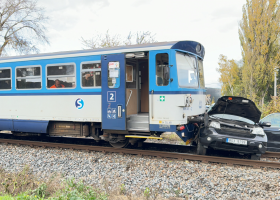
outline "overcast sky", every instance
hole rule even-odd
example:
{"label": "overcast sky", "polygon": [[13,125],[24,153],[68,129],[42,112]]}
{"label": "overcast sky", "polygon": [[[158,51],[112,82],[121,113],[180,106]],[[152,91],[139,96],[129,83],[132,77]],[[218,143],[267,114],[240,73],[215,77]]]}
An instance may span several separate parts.
{"label": "overcast sky", "polygon": [[47,25],[48,32],[47,32],[50,42],[50,46],[45,46],[41,49],[41,53],[84,49],[81,43],[81,37],[88,39],[96,34],[104,33],[109,29],[109,33],[125,36],[130,32],[145,31],[149,31],[155,34],[156,41],[165,41],[192,40],[200,42],[205,47],[206,53],[204,61],[205,80],[208,87],[215,87],[219,86],[219,75],[216,71],[219,55],[224,54],[230,59],[241,60],[241,54],[240,44],[238,36],[238,24],[242,17],[242,7],[246,1],[244,0],[236,0],[232,1],[228,0],[78,0],[38,0],[39,7],[45,7],[46,13],[50,19]]}

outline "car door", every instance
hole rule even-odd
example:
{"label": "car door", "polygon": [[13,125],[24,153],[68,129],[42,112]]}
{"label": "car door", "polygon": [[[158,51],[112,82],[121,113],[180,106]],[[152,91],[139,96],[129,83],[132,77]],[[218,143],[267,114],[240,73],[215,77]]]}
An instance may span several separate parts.
{"label": "car door", "polygon": [[271,127],[265,127],[263,128],[266,134],[268,139],[267,146],[267,151],[269,151],[280,152],[280,113],[274,113],[272,114],[271,114],[260,120],[262,121],[259,122],[269,122],[271,123]]}

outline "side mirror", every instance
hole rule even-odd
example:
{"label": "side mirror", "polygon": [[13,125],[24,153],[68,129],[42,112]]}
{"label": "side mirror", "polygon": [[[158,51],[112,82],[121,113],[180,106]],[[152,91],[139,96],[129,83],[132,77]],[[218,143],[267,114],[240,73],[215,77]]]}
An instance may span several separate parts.
{"label": "side mirror", "polygon": [[168,65],[166,65],[165,67],[164,65],[163,72],[163,76],[165,80],[169,80],[170,76],[170,70]]}
{"label": "side mirror", "polygon": [[270,127],[271,125],[271,123],[269,122],[260,122],[259,125],[263,127]]}

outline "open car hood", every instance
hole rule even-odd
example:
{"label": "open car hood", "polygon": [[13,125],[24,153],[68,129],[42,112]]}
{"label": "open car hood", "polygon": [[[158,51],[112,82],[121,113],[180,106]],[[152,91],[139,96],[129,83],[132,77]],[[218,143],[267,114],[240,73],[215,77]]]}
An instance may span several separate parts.
{"label": "open car hood", "polygon": [[228,96],[224,96],[218,99],[218,100],[212,108],[208,113],[209,115],[220,114],[228,114],[243,117],[253,121],[253,122],[258,123],[260,119],[261,115],[261,113],[253,101],[250,100],[242,97]]}

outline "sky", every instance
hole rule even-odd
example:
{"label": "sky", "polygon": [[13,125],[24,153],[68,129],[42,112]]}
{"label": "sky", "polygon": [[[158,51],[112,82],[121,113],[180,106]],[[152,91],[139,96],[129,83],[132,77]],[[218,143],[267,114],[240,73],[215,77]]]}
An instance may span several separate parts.
{"label": "sky", "polygon": [[81,38],[89,39],[98,34],[106,33],[107,29],[113,35],[118,34],[123,37],[127,36],[130,32],[135,33],[138,31],[149,31],[155,35],[155,39],[160,42],[167,41],[193,40],[201,43],[205,48],[204,69],[206,87],[220,87],[219,78],[219,73],[217,72],[219,55],[222,54],[228,57],[228,59],[240,60],[242,58],[238,32],[238,25],[242,17],[242,8],[246,1],[242,0],[175,0],[100,0],[38,0],[38,6],[45,8],[45,14],[50,18],[46,26],[48,30],[46,34],[50,41],[50,45],[43,46],[40,53],[78,50],[86,48],[82,45]]}

